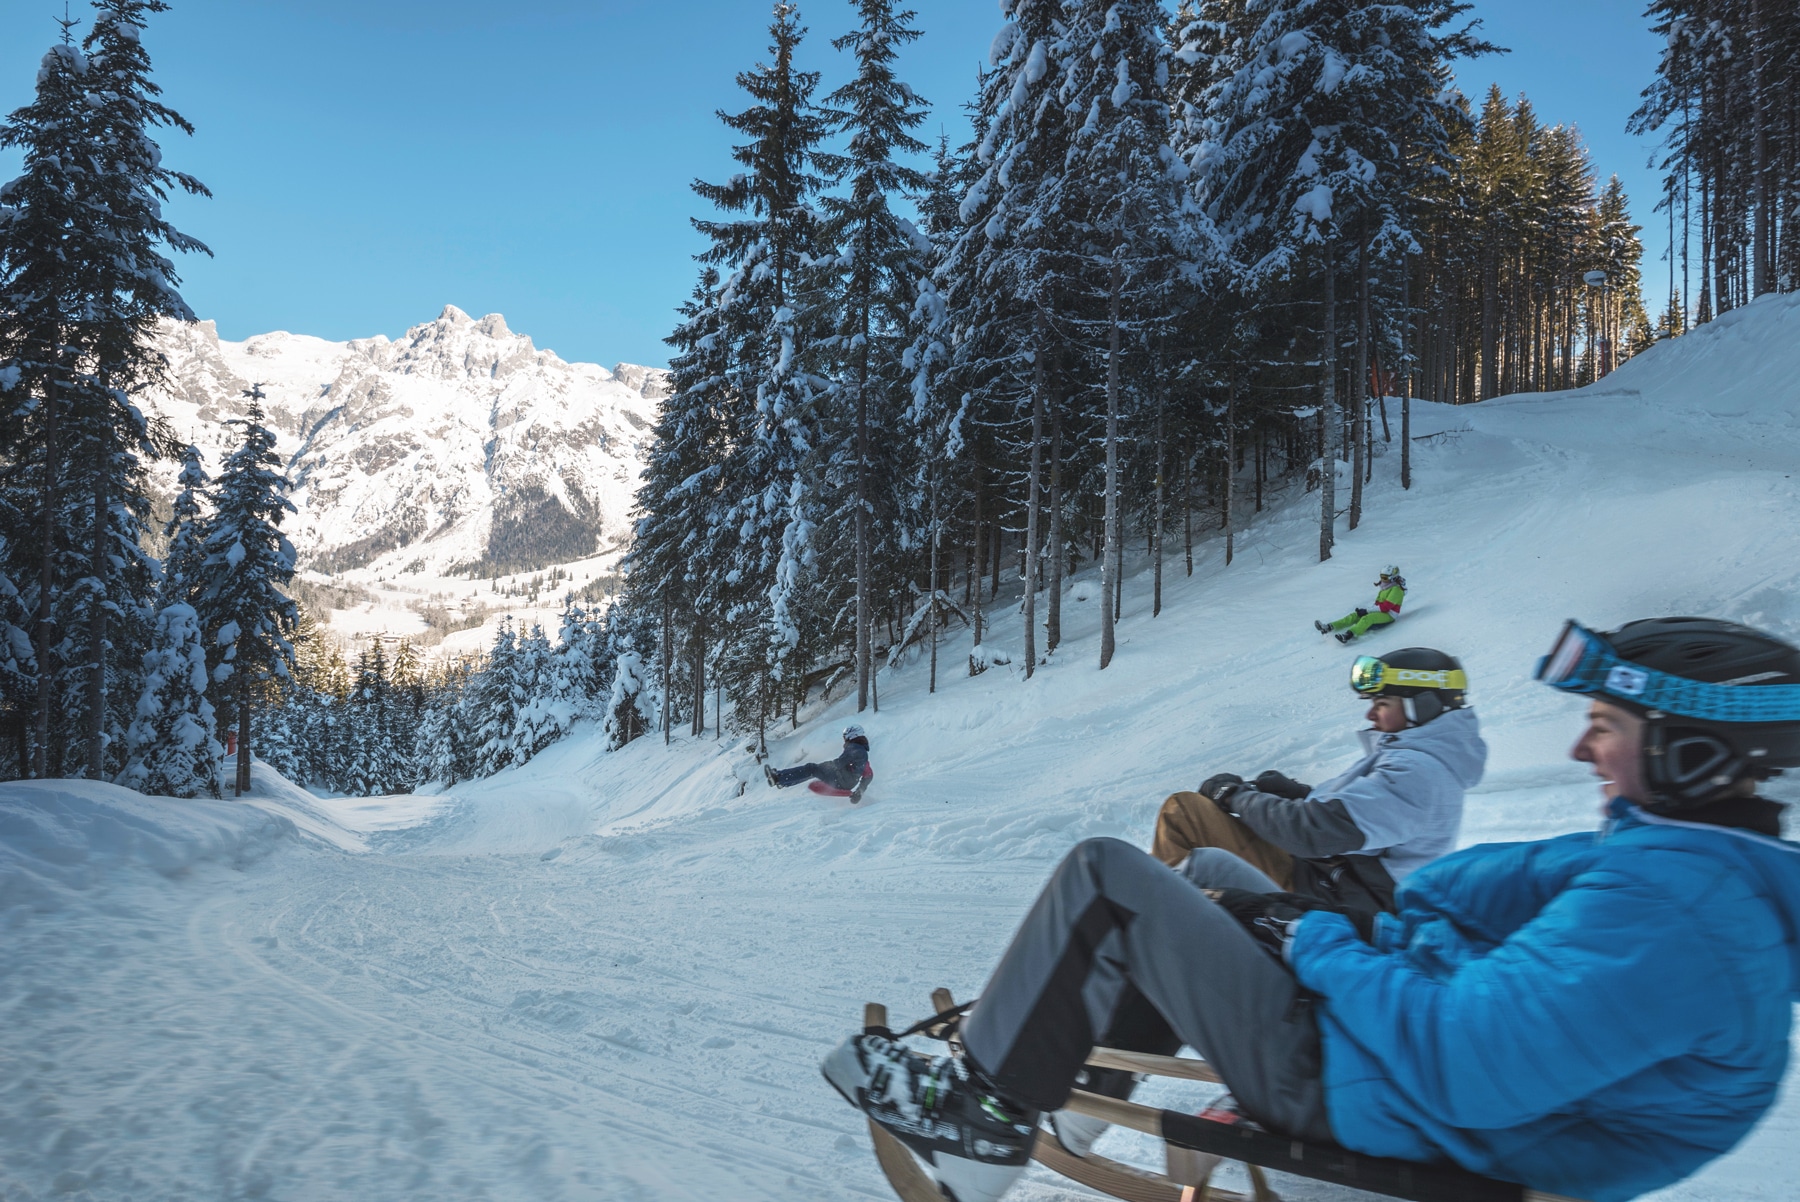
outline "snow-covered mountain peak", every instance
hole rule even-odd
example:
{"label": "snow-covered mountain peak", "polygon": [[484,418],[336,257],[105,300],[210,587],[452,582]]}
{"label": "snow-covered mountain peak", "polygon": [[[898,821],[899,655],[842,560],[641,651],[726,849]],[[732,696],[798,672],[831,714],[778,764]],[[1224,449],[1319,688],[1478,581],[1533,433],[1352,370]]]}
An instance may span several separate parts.
{"label": "snow-covered mountain peak", "polygon": [[442,575],[472,571],[530,572],[623,547],[642,457],[666,386],[666,373],[654,368],[570,363],[511,330],[500,313],[474,317],[450,304],[434,319],[414,326],[398,339],[378,336],[341,342],[277,331],[234,342],[220,338],[214,322],[166,323],[161,338],[170,365],[166,385],[143,398],[148,408],[207,451],[215,468],[223,451],[222,419],[242,415],[251,384],[262,385],[269,425],[278,432],[301,513],[292,528],[303,566],[330,573]]}

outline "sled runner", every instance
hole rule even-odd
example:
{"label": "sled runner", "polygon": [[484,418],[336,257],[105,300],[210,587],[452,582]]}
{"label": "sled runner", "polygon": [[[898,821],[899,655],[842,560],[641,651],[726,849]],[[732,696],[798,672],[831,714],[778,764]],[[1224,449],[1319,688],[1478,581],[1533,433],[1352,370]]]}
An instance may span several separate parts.
{"label": "sled runner", "polygon": [[[1409,1202],[1574,1202],[1578,1201],[1481,1176],[1456,1167],[1365,1156],[1333,1145],[1301,1141],[1248,1124],[1146,1106],[1076,1090],[1066,1106],[1072,1111],[1149,1134],[1164,1140],[1167,1173],[1157,1173],[1091,1154],[1081,1158],[1066,1152],[1051,1133],[1041,1128],[1031,1154],[1034,1160],[1065,1177],[1126,1202],[1281,1202],[1266,1180],[1266,1168]],[[869,1126],[878,1161],[901,1202],[944,1202],[929,1172],[898,1140],[872,1121]],[[1218,1075],[1202,1060],[1096,1048],[1087,1063],[1091,1066],[1184,1080],[1219,1083]],[[946,989],[932,993],[937,1014],[910,1032],[956,1044],[955,1023],[961,1012]],[[1253,1190],[1248,1196],[1209,1185],[1213,1169],[1225,1159],[1245,1164]],[[865,1029],[886,1032],[886,1007],[874,1002],[865,1006]]]}
{"label": "sled runner", "polygon": [[808,781],[808,788],[814,793],[826,796],[849,798],[854,802],[859,802],[873,777],[872,764],[865,764],[860,780],[854,788],[846,790],[837,788],[821,780]]}

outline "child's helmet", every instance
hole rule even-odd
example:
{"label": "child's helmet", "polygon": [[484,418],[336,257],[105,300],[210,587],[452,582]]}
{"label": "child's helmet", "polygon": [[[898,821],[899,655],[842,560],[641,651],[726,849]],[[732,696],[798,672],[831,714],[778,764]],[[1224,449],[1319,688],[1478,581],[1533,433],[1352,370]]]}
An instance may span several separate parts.
{"label": "child's helmet", "polygon": [[843,739],[847,741],[854,739],[867,739],[865,729],[860,724],[851,724],[844,728],[842,735]]}

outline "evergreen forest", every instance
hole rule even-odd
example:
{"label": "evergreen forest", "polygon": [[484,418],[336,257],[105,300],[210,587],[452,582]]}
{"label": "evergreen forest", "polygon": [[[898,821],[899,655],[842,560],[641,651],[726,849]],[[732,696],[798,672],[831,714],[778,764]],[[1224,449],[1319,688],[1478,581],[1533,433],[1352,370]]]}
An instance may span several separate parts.
{"label": "evergreen forest", "polygon": [[[1593,163],[1577,129],[1498,89],[1461,91],[1495,47],[1461,0],[1008,0],[972,97],[966,141],[926,140],[929,105],[902,77],[918,19],[896,0],[811,5],[836,31],[833,79],[800,66],[809,29],[795,3],[774,4],[765,47],[739,75],[731,160],[692,187],[701,253],[669,341],[672,381],[642,478],[623,592],[597,608],[571,596],[557,635],[505,625],[479,660],[427,660],[414,646],[374,638],[346,655],[295,600],[288,475],[252,389],[226,461],[210,466],[132,400],[163,377],[151,334],[160,320],[192,321],[174,256],[211,252],[163,217],[163,201],[206,186],[165,164],[160,138],[194,130],[162,97],[140,36],[165,0],[96,0],[83,36],[69,20],[0,135],[24,162],[0,201],[0,777],[105,779],[176,797],[249,789],[253,754],[296,782],[361,796],[479,777],[527,761],[584,720],[603,725],[610,747],[677,730],[760,737],[820,700],[854,694],[858,710],[879,708],[882,673],[912,662],[931,677],[1009,662],[1026,679],[1056,652],[1069,576],[1097,568],[1104,624],[1096,670],[1110,664],[1127,560],[1154,572],[1153,617],[1165,572],[1193,573],[1197,539],[1237,540],[1271,504],[1316,504],[1321,560],[1360,522],[1377,472],[1411,488],[1411,405],[1582,387],[1653,344],[1800,281],[1800,19],[1772,0],[1652,0],[1647,17],[1667,46],[1632,128],[1660,140],[1668,290],[1649,317],[1644,243],[1623,188]],[[938,662],[947,624],[974,628],[968,663]]]}

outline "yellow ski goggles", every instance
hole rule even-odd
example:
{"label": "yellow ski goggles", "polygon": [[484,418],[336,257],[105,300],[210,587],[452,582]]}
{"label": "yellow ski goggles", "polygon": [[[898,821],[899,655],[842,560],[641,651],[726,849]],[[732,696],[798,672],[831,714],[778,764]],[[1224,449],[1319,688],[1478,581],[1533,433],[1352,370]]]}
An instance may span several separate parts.
{"label": "yellow ski goggles", "polygon": [[1387,690],[1397,688],[1433,689],[1457,691],[1467,691],[1466,673],[1459,669],[1430,670],[1392,667],[1377,657],[1364,655],[1357,658],[1351,666],[1350,679],[1351,687],[1358,695],[1369,698],[1381,696]]}

